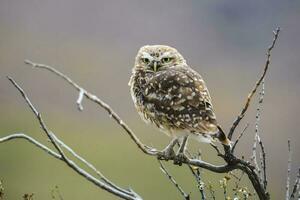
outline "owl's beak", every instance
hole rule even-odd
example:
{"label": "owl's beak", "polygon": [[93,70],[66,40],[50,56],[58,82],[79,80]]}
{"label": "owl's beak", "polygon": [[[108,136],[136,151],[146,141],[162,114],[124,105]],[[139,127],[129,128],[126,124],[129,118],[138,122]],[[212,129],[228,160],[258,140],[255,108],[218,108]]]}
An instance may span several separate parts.
{"label": "owl's beak", "polygon": [[160,66],[160,63],[158,61],[154,61],[151,63],[151,67],[152,67],[154,72],[156,72]]}
{"label": "owl's beak", "polygon": [[156,73],[157,69],[157,63],[158,62],[154,61],[153,65],[153,69]]}

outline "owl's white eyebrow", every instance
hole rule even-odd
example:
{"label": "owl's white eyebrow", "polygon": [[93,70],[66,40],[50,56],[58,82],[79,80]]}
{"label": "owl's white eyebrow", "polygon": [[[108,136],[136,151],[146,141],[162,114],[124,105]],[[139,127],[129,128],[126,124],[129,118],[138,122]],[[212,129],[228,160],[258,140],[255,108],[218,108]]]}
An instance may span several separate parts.
{"label": "owl's white eyebrow", "polygon": [[144,58],[148,58],[149,60],[153,60],[153,58],[149,53],[143,52],[142,51],[142,56],[140,57]]}

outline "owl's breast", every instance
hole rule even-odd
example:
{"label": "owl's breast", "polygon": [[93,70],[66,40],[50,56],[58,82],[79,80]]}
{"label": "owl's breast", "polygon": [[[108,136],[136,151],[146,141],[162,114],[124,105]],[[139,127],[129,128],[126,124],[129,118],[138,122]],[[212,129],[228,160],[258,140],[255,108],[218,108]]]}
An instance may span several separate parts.
{"label": "owl's breast", "polygon": [[205,133],[215,132],[216,128],[216,120],[210,100],[208,92],[200,76],[194,77],[185,71],[173,70],[172,69],[165,71],[161,71],[151,74],[135,74],[132,79],[131,92],[135,105],[139,113],[144,120],[153,123],[160,128],[167,130],[189,130],[189,131]]}
{"label": "owl's breast", "polygon": [[139,72],[135,72],[132,76],[130,82],[130,89],[132,98],[135,106],[138,112],[143,120],[148,123],[150,122],[155,124],[159,127],[163,126],[161,124],[163,120],[162,117],[163,113],[159,111],[158,106],[160,103],[160,101],[163,101],[164,94],[160,91],[156,89],[156,85],[153,83],[153,79],[158,75],[153,73]]}

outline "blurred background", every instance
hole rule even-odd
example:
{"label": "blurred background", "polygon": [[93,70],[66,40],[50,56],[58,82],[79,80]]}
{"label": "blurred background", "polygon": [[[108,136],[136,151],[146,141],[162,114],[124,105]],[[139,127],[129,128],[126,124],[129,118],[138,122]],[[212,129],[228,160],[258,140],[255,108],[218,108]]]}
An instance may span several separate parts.
{"label": "blurred background", "polygon": [[[232,0],[222,2],[215,0],[194,1],[166,0],[139,1],[92,0],[86,1],[72,0],[47,0],[43,1],[33,0],[0,0],[0,136],[18,132],[23,132],[51,146],[40,129],[37,121],[17,91],[8,81],[5,76],[10,75],[22,86],[43,116],[48,126],[67,144],[92,163],[106,176],[120,186],[132,188],[145,199],[181,199],[178,192],[160,170],[155,158],[144,155],[117,124],[110,119],[105,111],[87,100],[84,100],[84,111],[79,113],[75,104],[78,93],[62,80],[46,71],[35,69],[24,65],[23,60],[28,59],[53,66],[70,76],[78,83],[107,102],[128,124],[142,141],[159,149],[164,147],[171,140],[154,128],[143,123],[134,109],[127,85],[138,49],[145,44],[166,44],[177,48],[192,67],[202,74],[210,90],[219,123],[227,130],[239,112],[264,65],[266,49],[273,39],[272,31],[279,25],[282,29],[278,42],[272,54],[272,61],[266,79],[266,88],[260,129],[267,155],[267,171],[269,179],[269,191],[274,199],[280,199],[284,197],[287,168],[287,140],[291,139],[293,155],[292,177],[296,177],[297,168],[300,164],[299,133],[298,129],[300,110],[299,104],[300,90],[300,69],[299,64],[300,40],[300,2],[295,0],[238,1]],[[24,193],[34,193],[35,199],[51,199],[51,192],[57,185],[64,199],[119,199],[96,187],[75,173],[63,163],[54,159],[22,139],[0,144],[0,178],[4,183],[6,199],[20,199]],[[237,148],[237,154],[248,159],[252,155],[257,99],[255,97],[245,118],[238,128],[235,137],[248,122],[250,125]],[[190,192],[193,199],[200,199],[195,182],[187,167],[174,166],[170,163],[165,164],[186,192]],[[204,160],[218,164],[222,163],[210,146],[191,141],[189,147],[193,153],[200,149]],[[223,192],[218,184],[224,174],[219,175],[203,170],[204,182],[214,184],[219,196]],[[252,189],[246,176],[242,184]]]}

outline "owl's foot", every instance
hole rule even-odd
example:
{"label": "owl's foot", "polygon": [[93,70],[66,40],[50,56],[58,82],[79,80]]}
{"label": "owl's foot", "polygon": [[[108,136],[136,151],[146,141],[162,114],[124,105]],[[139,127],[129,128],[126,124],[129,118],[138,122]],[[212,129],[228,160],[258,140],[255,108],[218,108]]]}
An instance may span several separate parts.
{"label": "owl's foot", "polygon": [[157,158],[160,160],[166,160],[173,159],[177,156],[176,155],[174,151],[173,148],[167,148],[163,150],[162,151],[157,153]]}
{"label": "owl's foot", "polygon": [[183,162],[185,162],[187,160],[187,156],[185,154],[185,150],[188,138],[188,135],[187,135],[183,137],[182,140],[182,141],[179,148],[175,158],[174,159],[174,164],[181,166]]}
{"label": "owl's foot", "polygon": [[187,156],[182,152],[180,152],[175,156],[173,164],[174,163],[176,165],[177,165],[181,166],[182,164],[183,163],[187,161]]}

